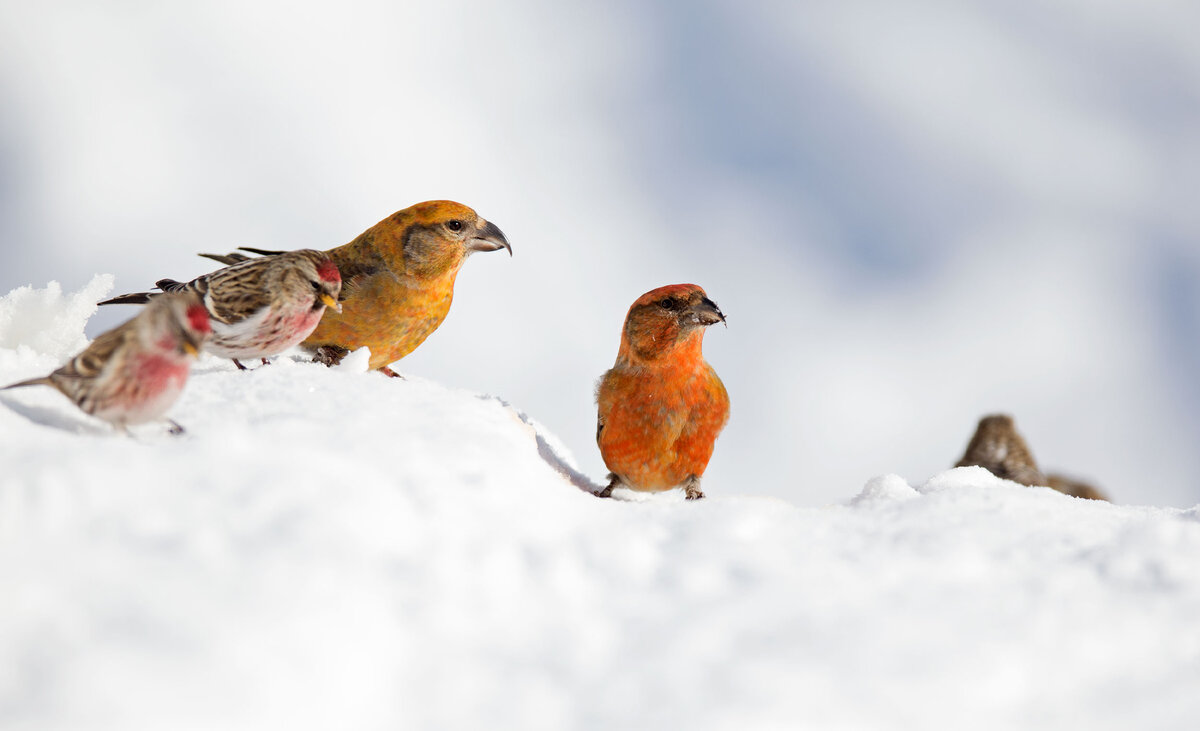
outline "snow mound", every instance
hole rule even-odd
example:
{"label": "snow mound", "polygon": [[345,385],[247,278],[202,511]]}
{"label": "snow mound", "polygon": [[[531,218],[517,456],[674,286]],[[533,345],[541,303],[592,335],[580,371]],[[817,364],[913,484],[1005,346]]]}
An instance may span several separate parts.
{"label": "snow mound", "polygon": [[35,289],[30,286],[20,287],[0,297],[0,350],[16,350],[48,355],[61,361],[83,349],[88,342],[83,333],[85,323],[98,309],[97,303],[111,291],[114,281],[112,274],[98,274],[80,291],[64,296],[60,283],[52,281],[43,289]]}
{"label": "snow mound", "polygon": [[[212,358],[201,360],[172,416],[189,430],[176,439],[149,425],[128,439],[96,427],[51,389],[28,389],[0,400],[0,658],[0,729],[315,728],[607,729],[616,728],[1192,728],[1200,706],[1200,510],[1109,505],[1009,483],[974,467],[946,471],[914,487],[897,474],[873,478],[843,505],[809,509],[775,499],[734,495],[730,485],[706,484],[709,499],[600,500],[587,493],[600,486],[578,471],[568,450],[533,419],[497,399],[420,380],[357,372],[351,365],[336,370],[290,358],[245,373]],[[79,320],[62,317],[52,340],[79,337]],[[0,381],[24,375],[15,372],[0,349]]]}
{"label": "snow mound", "polygon": [[911,499],[920,496],[900,475],[888,474],[870,479],[859,494],[851,502],[856,505],[868,502]]}

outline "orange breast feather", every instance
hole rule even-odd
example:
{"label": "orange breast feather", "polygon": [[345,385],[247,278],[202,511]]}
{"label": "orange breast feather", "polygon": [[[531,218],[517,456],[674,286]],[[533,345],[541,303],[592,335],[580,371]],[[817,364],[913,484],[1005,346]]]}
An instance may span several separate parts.
{"label": "orange breast feather", "polygon": [[612,368],[603,378],[598,393],[600,419],[603,425],[597,437],[601,453],[608,468],[635,489],[657,491],[672,489],[693,475],[702,475],[712,455],[716,438],[728,419],[729,401],[725,388],[713,369],[701,359],[688,362],[678,362],[658,367],[629,366]]}

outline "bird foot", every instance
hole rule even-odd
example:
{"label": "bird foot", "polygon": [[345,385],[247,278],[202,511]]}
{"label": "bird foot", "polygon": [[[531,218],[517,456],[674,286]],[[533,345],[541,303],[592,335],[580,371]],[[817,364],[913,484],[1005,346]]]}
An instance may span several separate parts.
{"label": "bird foot", "polygon": [[[231,359],[237,368],[241,371],[247,371],[254,370],[243,364],[237,359]],[[261,365],[269,365],[270,361],[266,358],[260,358]]]}
{"label": "bird foot", "polygon": [[336,366],[350,351],[349,349],[334,345],[325,345],[317,348],[314,354],[313,361],[324,364],[328,367]]}
{"label": "bird foot", "polygon": [[399,378],[403,380],[404,378],[402,375],[390,369],[390,367],[385,366],[378,369],[381,373],[388,377],[393,378]]}
{"label": "bird foot", "polygon": [[706,498],[700,487],[700,479],[694,476],[688,479],[684,484],[685,494],[685,499],[690,500],[696,500]]}
{"label": "bird foot", "polygon": [[175,436],[184,435],[186,431],[183,426],[173,420],[167,419],[168,425],[169,423],[168,433]]}
{"label": "bird foot", "polygon": [[601,498],[612,498],[612,493],[614,488],[620,485],[620,479],[614,474],[610,474],[609,479],[609,484],[604,488],[598,492],[594,493],[595,496]]}

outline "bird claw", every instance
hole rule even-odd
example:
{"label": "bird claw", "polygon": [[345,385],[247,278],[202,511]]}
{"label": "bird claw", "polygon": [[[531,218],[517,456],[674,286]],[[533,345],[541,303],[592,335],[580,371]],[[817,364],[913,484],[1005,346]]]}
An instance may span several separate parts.
{"label": "bird claw", "polygon": [[336,366],[350,351],[349,349],[334,345],[325,345],[317,348],[314,354],[313,361],[324,364],[328,367]]}
{"label": "bird claw", "polygon": [[699,478],[693,476],[686,481],[684,485],[685,493],[685,499],[690,500],[695,500],[704,499],[705,497],[700,487],[700,483]]}
{"label": "bird claw", "polygon": [[168,429],[168,433],[175,436],[183,435],[187,432],[181,424],[169,419],[167,421],[169,425]]}

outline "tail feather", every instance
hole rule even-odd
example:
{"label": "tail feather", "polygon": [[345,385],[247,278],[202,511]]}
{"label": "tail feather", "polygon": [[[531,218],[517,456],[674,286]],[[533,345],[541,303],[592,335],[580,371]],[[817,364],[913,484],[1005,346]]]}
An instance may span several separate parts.
{"label": "tail feather", "polygon": [[121,304],[147,304],[156,293],[140,292],[142,293],[133,293],[122,295],[106,300],[99,302],[98,305]]}
{"label": "tail feather", "polygon": [[200,253],[199,256],[213,260],[225,265],[232,265],[252,258],[237,252],[223,255],[206,253]]}
{"label": "tail feather", "polygon": [[174,292],[183,291],[187,288],[188,284],[171,279],[161,279],[156,281],[155,286],[159,289],[165,292]]}
{"label": "tail feather", "polygon": [[237,247],[241,251],[246,251],[264,256],[279,255],[287,252],[276,250],[266,250],[250,247]]}
{"label": "tail feather", "polygon": [[53,383],[48,375],[11,384],[6,386],[0,387],[0,390],[4,390],[23,387],[39,385],[46,385],[53,386]]}
{"label": "tail feather", "polygon": [[[253,258],[242,253],[236,252],[231,252],[225,255],[206,253],[200,253],[199,256],[213,260],[226,265],[231,265],[246,261]],[[266,250],[249,247],[238,247],[239,251],[244,251],[264,256],[278,255],[286,252],[273,250]]]}

